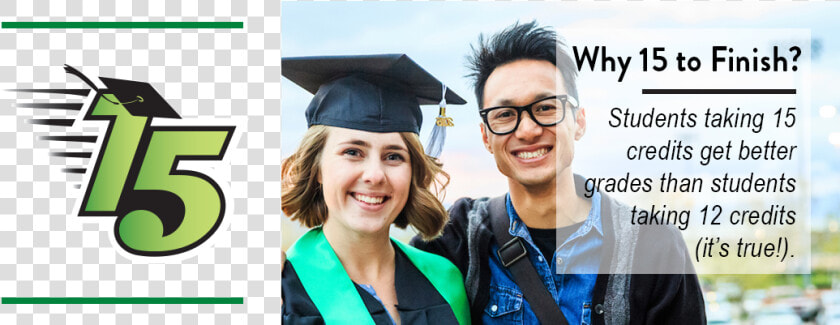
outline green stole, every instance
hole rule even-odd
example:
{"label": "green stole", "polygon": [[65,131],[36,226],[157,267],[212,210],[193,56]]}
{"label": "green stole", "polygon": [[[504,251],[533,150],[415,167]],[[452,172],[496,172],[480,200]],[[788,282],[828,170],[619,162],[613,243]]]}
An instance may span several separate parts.
{"label": "green stole", "polygon": [[[351,319],[368,324],[375,324],[357,290],[325,237],[321,228],[317,227],[310,230],[297,241],[288,251],[287,258],[294,267],[302,285],[327,324],[342,324]],[[416,268],[425,276],[451,307],[460,325],[470,324],[470,314],[461,273],[451,262],[440,256],[422,251],[393,239],[390,239],[402,250]]]}

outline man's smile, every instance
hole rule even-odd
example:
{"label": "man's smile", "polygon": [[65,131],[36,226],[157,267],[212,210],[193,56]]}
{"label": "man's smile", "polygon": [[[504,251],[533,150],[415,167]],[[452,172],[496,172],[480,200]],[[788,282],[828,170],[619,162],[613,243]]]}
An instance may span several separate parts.
{"label": "man's smile", "polygon": [[544,156],[552,150],[554,146],[541,146],[537,147],[531,147],[512,151],[512,154],[516,157],[520,159],[526,160],[530,160],[540,158]]}

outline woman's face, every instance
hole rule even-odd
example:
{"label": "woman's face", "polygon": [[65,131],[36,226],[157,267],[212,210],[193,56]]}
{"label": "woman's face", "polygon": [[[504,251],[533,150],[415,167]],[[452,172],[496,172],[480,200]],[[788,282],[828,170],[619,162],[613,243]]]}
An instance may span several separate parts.
{"label": "woman's face", "polygon": [[387,234],[391,224],[403,209],[407,201],[411,180],[411,163],[408,149],[400,134],[396,132],[388,133],[378,133],[334,127],[329,127],[329,132],[320,162],[321,171],[319,178],[328,212],[325,226],[342,228],[342,230],[367,235],[383,232]]}

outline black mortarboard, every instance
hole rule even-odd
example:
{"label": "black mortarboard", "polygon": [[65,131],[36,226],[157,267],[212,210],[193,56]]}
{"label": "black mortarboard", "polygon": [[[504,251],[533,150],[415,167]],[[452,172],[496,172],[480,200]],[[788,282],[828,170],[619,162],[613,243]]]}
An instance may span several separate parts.
{"label": "black mortarboard", "polygon": [[452,91],[444,88],[443,84],[403,53],[380,55],[301,57],[282,58],[282,75],[315,95],[305,112],[308,125],[326,125],[375,132],[411,132],[418,133],[422,122],[422,114],[418,105],[438,104],[445,90],[446,103],[465,104],[465,100]]}
{"label": "black mortarboard", "polygon": [[102,91],[105,93],[112,93],[117,99],[132,115],[137,116],[162,117],[169,118],[181,118],[178,114],[165,100],[149,83],[118,79],[100,77],[100,80],[106,85],[107,89]]}

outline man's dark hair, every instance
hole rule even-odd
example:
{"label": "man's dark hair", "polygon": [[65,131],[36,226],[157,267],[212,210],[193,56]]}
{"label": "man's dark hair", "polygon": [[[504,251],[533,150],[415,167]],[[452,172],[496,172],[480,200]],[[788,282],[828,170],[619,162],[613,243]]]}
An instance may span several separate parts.
{"label": "man's dark hair", "polygon": [[575,82],[577,74],[573,61],[566,51],[562,50],[557,54],[558,45],[564,46],[562,40],[558,39],[555,31],[542,27],[538,27],[536,21],[520,25],[518,22],[485,40],[484,35],[480,35],[477,46],[471,46],[472,55],[468,57],[468,67],[472,72],[467,76],[474,79],[474,90],[480,110],[483,108],[483,96],[485,83],[490,75],[497,67],[517,60],[524,59],[544,60],[552,63],[559,69],[564,79],[564,85],[569,94],[579,100]]}

